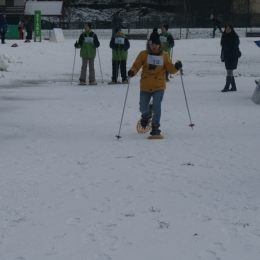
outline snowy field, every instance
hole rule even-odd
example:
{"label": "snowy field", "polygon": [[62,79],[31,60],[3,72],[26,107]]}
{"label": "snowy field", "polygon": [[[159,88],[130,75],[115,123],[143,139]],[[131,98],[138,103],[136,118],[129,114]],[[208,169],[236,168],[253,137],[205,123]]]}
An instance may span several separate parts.
{"label": "snowy field", "polygon": [[[201,33],[208,33],[206,38],[177,40],[173,52],[173,61],[182,60],[184,73],[183,79],[194,129],[190,128],[180,75],[176,73],[167,86],[162,106],[161,130],[165,140],[147,140],[147,134],[138,134],[135,128],[140,115],[138,108],[140,74],[131,79],[121,131],[122,138],[117,140],[120,122],[127,89],[127,85],[107,85],[111,78],[111,51],[109,47],[110,30],[97,31],[101,44],[99,51],[102,71],[101,75],[98,55],[95,62],[97,86],[78,86],[81,60],[77,49],[73,81],[72,75],[75,50],[73,46],[78,37],[78,32],[64,32],[66,42],[52,43],[47,41],[26,43],[18,40],[7,40],[5,45],[0,45],[0,153],[0,260],[219,260],[258,260],[260,253],[260,167],[259,161],[260,145],[259,133],[260,119],[260,106],[250,101],[255,88],[254,80],[260,78],[260,49],[254,43],[255,38],[243,38],[243,30],[240,34],[242,56],[235,74],[238,92],[220,93],[225,83],[226,70],[220,59],[220,38],[210,38],[210,32],[201,29]],[[130,40],[131,47],[127,64],[128,70],[139,52],[145,48],[145,40]],[[19,44],[17,48],[9,47],[14,43]]]}

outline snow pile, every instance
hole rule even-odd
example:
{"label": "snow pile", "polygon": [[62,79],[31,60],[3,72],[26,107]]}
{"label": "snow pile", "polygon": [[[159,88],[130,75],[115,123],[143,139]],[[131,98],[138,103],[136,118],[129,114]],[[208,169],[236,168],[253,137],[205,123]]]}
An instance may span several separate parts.
{"label": "snow pile", "polygon": [[7,64],[13,62],[13,58],[11,56],[3,54],[0,54],[0,70],[3,71],[7,71],[7,69],[9,66],[9,64]]}

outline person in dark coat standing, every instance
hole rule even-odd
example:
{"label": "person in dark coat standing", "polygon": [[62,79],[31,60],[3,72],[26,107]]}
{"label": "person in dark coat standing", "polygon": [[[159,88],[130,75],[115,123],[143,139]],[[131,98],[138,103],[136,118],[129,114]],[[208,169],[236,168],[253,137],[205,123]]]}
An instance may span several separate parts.
{"label": "person in dark coat standing", "polygon": [[[238,36],[231,25],[227,25],[221,39],[221,44],[222,48],[221,53],[221,61],[225,63],[225,67],[227,71],[226,84],[222,92],[235,91],[237,90],[235,81],[233,73],[233,70],[237,69],[238,59],[241,55],[241,51],[240,53],[239,48],[240,41]],[[231,89],[229,89],[230,84],[232,85]]]}
{"label": "person in dark coat standing", "polygon": [[6,18],[5,18],[6,16],[4,12],[3,11],[0,15],[0,29],[1,39],[1,43],[3,44],[7,43],[5,41],[5,35],[7,31],[7,27]]}
{"label": "person in dark coat standing", "polygon": [[25,27],[27,34],[25,43],[26,42],[30,42],[30,40],[32,40],[33,25],[33,23],[31,19],[26,23]]}
{"label": "person in dark coat standing", "polygon": [[121,16],[121,14],[119,10],[118,12],[114,13],[113,17],[112,18],[112,37],[111,37],[112,39],[115,35],[115,30],[116,28],[120,28],[121,27],[121,23],[123,20]]}

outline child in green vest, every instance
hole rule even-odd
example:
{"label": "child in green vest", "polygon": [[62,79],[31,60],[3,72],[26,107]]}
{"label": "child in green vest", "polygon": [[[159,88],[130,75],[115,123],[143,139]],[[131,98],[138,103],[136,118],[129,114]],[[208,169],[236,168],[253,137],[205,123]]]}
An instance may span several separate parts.
{"label": "child in green vest", "polygon": [[130,45],[129,41],[123,33],[122,34],[121,28],[116,28],[115,31],[116,35],[115,36],[111,38],[110,45],[111,50],[112,48],[112,80],[109,84],[117,84],[118,72],[120,66],[120,71],[122,79],[122,83],[127,83],[128,81],[126,73],[126,63],[128,55],[128,50],[130,47]]}
{"label": "child in green vest", "polygon": [[[170,56],[171,50],[174,46],[174,40],[171,34],[171,33],[168,32],[168,25],[163,25],[161,28],[160,39],[163,45],[163,51],[168,53]],[[166,70],[166,77],[167,83],[169,80],[168,78],[169,74]]]}
{"label": "child in green vest", "polygon": [[78,84],[86,84],[86,73],[88,62],[89,64],[89,84],[94,85],[96,85],[95,74],[94,61],[96,54],[96,50],[100,45],[97,35],[91,30],[91,24],[90,22],[85,25],[85,30],[80,36],[78,41],[74,45],[75,48],[80,48],[80,56],[82,59],[82,63],[81,72],[79,80],[81,82]]}

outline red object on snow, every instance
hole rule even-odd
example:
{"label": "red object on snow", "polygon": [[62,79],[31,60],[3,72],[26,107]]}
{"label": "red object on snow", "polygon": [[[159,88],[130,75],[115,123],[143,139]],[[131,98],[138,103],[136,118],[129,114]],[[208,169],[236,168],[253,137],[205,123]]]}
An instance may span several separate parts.
{"label": "red object on snow", "polygon": [[11,47],[18,47],[18,44],[14,43]]}
{"label": "red object on snow", "polygon": [[45,37],[44,40],[51,40],[47,37]]}

